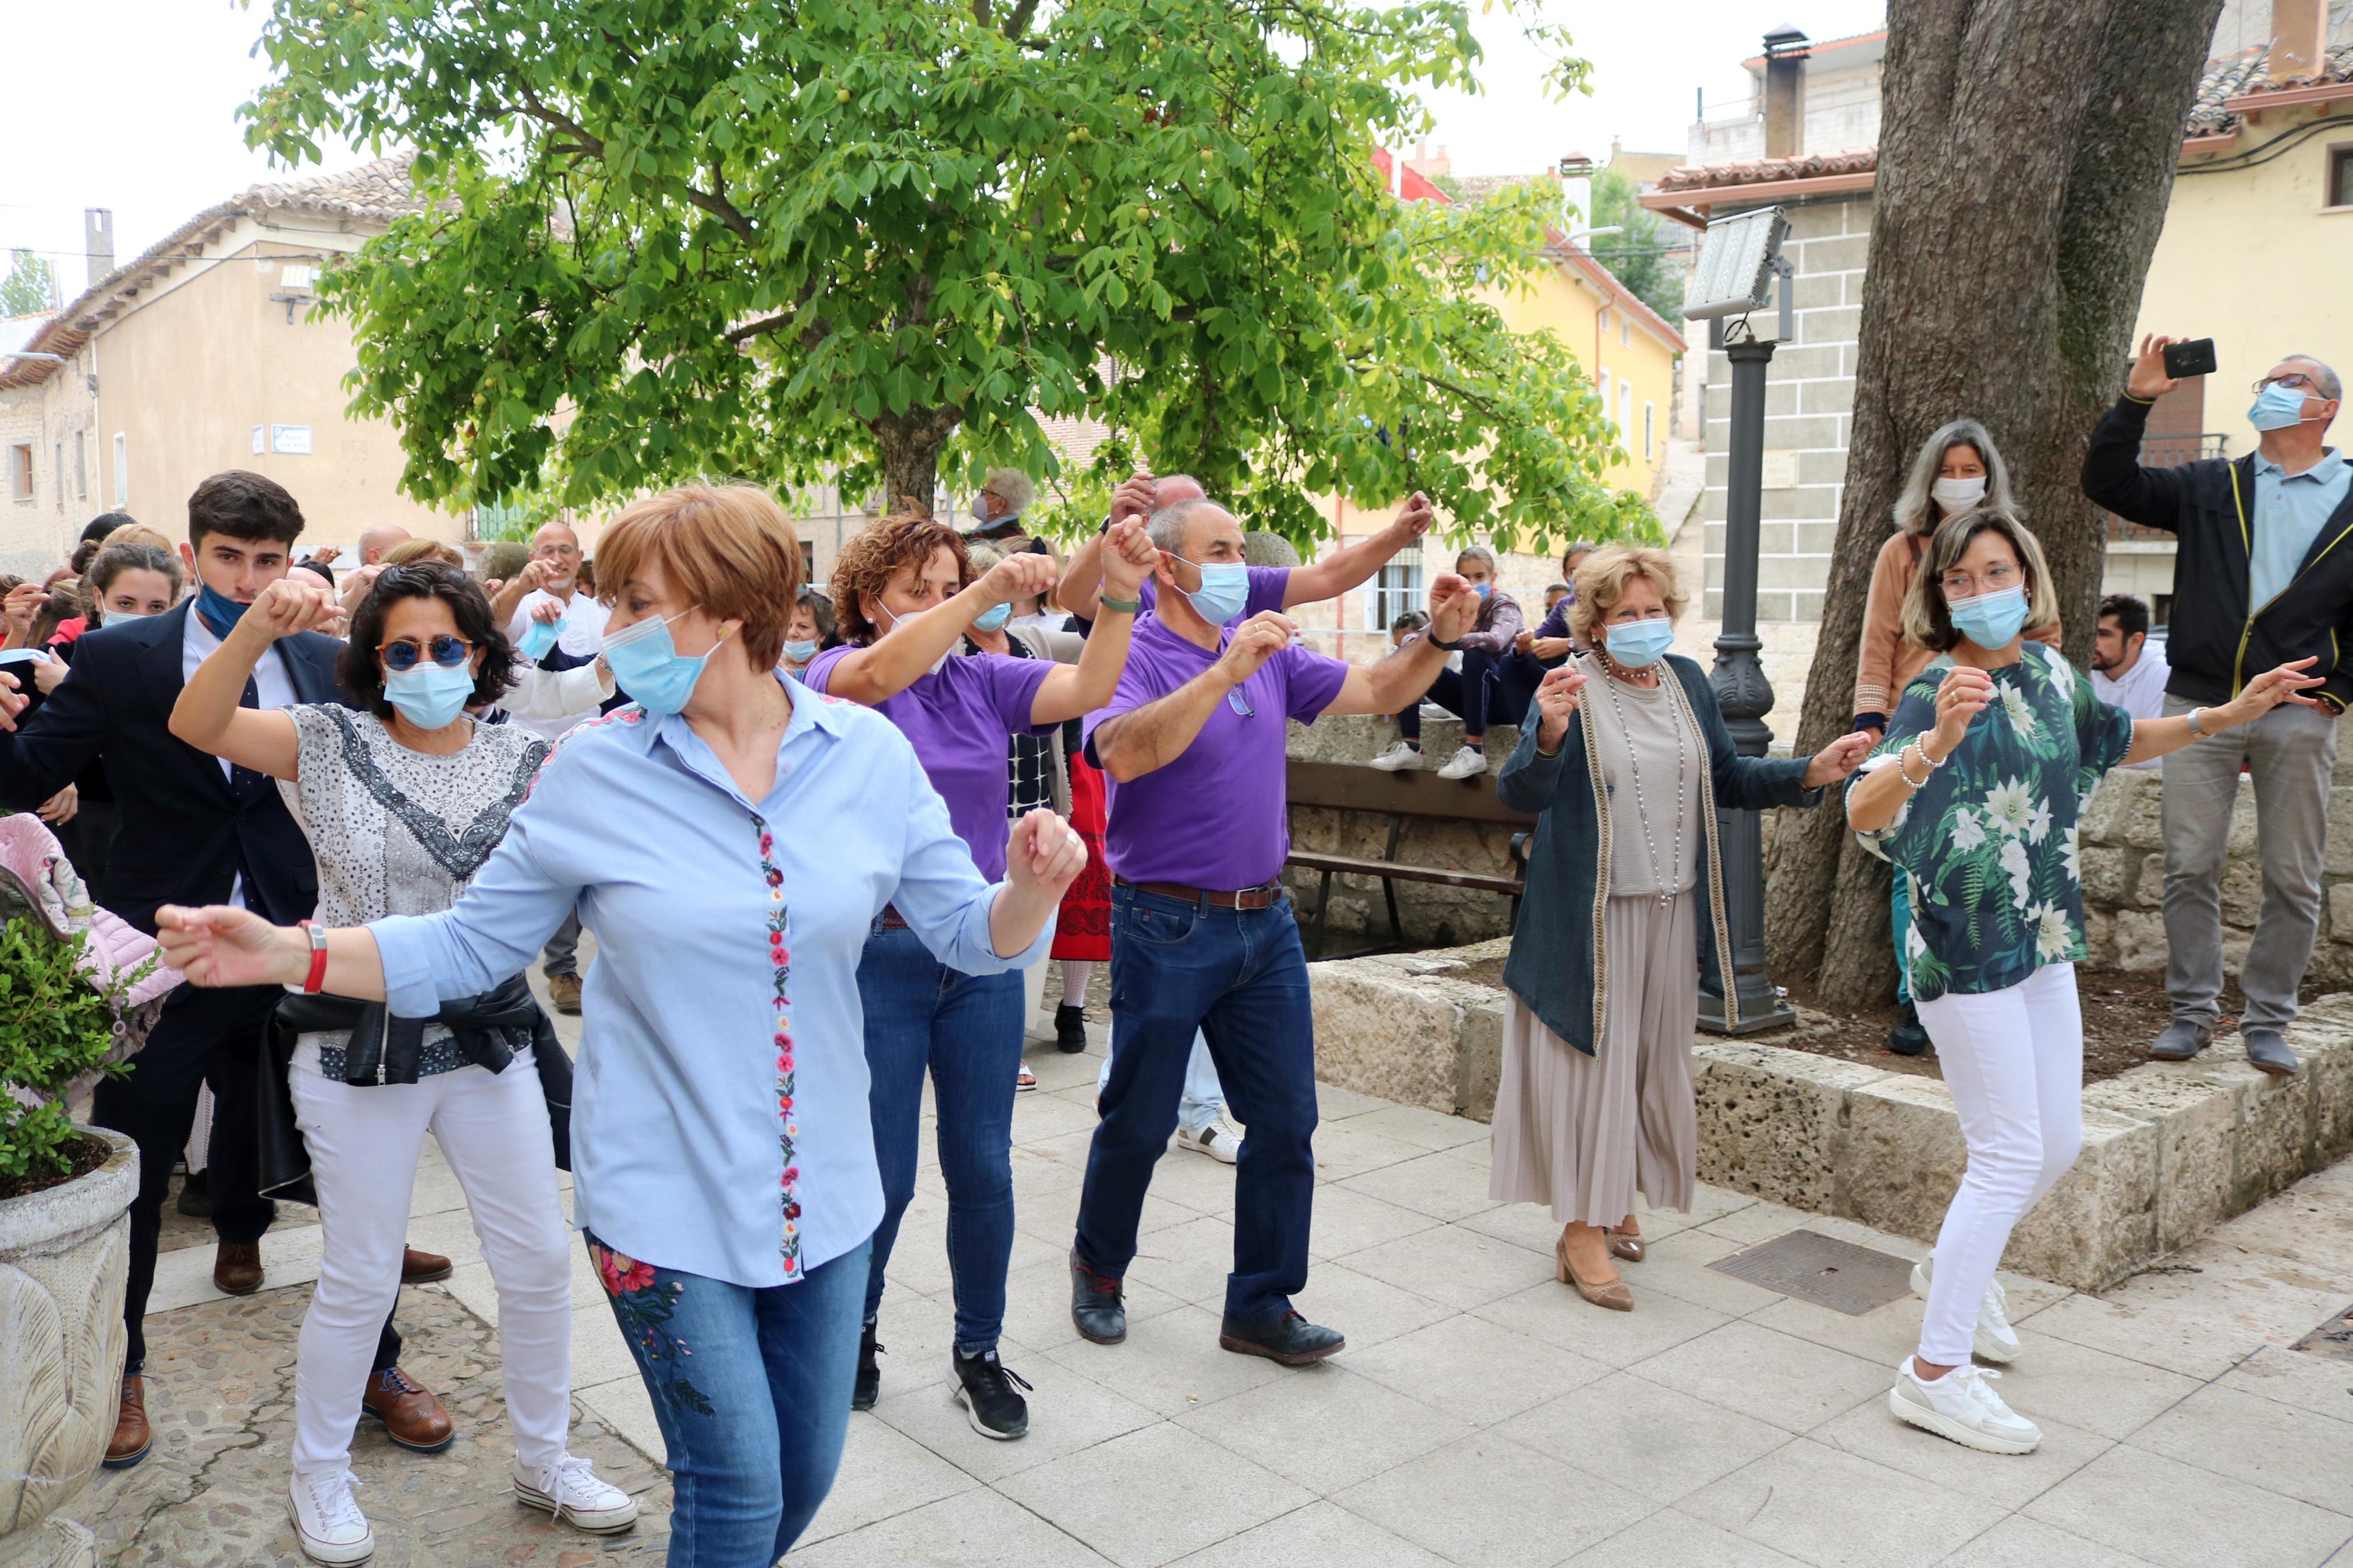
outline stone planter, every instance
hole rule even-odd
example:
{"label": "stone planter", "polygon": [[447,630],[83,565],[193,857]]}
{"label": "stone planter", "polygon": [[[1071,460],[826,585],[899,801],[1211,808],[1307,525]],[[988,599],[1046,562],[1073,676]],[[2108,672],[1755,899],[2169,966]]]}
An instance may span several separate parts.
{"label": "stone planter", "polygon": [[95,1540],[82,1526],[49,1516],[80,1491],[97,1468],[113,1432],[127,1342],[122,1316],[129,1227],[127,1210],[139,1186],[139,1157],[132,1141],[110,1131],[85,1128],[114,1151],[100,1167],[59,1186],[0,1203],[0,1568],[78,1568],[97,1563]]}

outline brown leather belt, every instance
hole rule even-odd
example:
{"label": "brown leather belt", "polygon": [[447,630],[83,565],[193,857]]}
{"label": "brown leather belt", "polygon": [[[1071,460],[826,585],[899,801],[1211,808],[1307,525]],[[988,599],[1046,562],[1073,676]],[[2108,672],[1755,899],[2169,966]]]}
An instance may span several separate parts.
{"label": "brown leather belt", "polygon": [[881,928],[887,930],[904,930],[909,929],[907,922],[892,905],[886,905],[880,917]]}
{"label": "brown leather belt", "polygon": [[1236,890],[1204,889],[1170,882],[1137,882],[1114,875],[1113,880],[1117,885],[1175,900],[1197,903],[1205,900],[1209,905],[1243,910],[1261,910],[1273,907],[1283,894],[1280,880],[1271,880],[1255,887]]}

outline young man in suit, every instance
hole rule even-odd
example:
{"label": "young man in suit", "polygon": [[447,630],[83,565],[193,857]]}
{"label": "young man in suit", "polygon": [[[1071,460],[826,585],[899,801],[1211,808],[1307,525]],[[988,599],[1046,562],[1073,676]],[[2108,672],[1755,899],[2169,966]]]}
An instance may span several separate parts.
{"label": "young man in suit", "polygon": [[[107,624],[82,639],[72,672],[18,730],[14,680],[0,672],[0,805],[26,810],[47,799],[93,760],[100,760],[118,803],[119,832],[97,900],[148,932],[160,903],[231,902],[284,922],[308,918],[317,904],[315,858],[271,780],[194,749],[169,733],[168,720],[184,684],[267,584],[285,574],[304,521],[295,500],[273,479],[233,470],[206,479],[189,498],[186,560],[199,592],[160,616]],[[249,1294],[263,1283],[259,1242],[273,1218],[273,1205],[259,1192],[254,1086],[264,1028],[281,991],[275,986],[209,991],[185,985],[174,992],[129,1075],[100,1083],[91,1120],[133,1139],[141,1153],[141,1189],[132,1205],[125,1310],[129,1337],[119,1423],[104,1465],[124,1468],[144,1458],[152,1438],[143,1408],[143,1317],[154,1274],[161,1212],[175,1156],[188,1139],[199,1087],[210,1083],[216,1108],[209,1158],[217,1287],[231,1294]],[[388,1321],[365,1400],[396,1442],[429,1452],[448,1446],[451,1427],[437,1399],[398,1371],[399,1338]],[[335,701],[336,640],[311,632],[277,642],[246,689],[245,703],[264,708]],[[448,1259],[411,1253],[404,1279],[446,1276]]]}

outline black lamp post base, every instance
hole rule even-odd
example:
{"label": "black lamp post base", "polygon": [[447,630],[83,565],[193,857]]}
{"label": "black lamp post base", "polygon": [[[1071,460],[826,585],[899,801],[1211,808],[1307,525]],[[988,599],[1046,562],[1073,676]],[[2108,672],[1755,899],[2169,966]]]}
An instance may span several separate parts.
{"label": "black lamp post base", "polygon": [[1698,1027],[1708,1033],[1736,1037],[1780,1029],[1796,1024],[1797,1015],[1776,992],[1753,1000],[1743,999],[1740,1020],[1736,1024],[1726,1023],[1724,998],[1702,990],[1698,1001]]}

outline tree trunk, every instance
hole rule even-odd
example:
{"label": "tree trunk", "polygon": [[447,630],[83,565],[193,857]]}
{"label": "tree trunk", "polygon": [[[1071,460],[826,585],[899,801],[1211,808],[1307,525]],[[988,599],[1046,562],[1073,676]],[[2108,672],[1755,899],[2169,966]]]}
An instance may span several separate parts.
{"label": "tree trunk", "polygon": [[[2052,565],[2071,658],[2088,661],[2105,550],[2104,521],[2078,489],[2080,464],[2092,426],[2120,388],[2145,273],[2165,214],[2182,134],[2221,0],[1913,0],[1892,10],[1883,82],[1883,110],[1847,472],[1820,630],[1796,742],[1801,755],[1847,730],[1867,587],[1878,549],[1893,529],[1892,507],[1915,449],[1937,426],[1963,415],[1983,420],[2008,460],[2017,498]],[[1888,871],[1856,846],[1834,801],[1817,812],[1790,814],[1776,836],[1766,921],[1777,973],[1813,985],[1823,1005],[1853,1009],[1885,1003],[1894,976],[1886,901]]]}
{"label": "tree trunk", "polygon": [[884,413],[871,422],[883,469],[886,514],[909,501],[925,515],[933,514],[936,489],[939,454],[961,420],[961,410],[912,407],[902,415]]}

